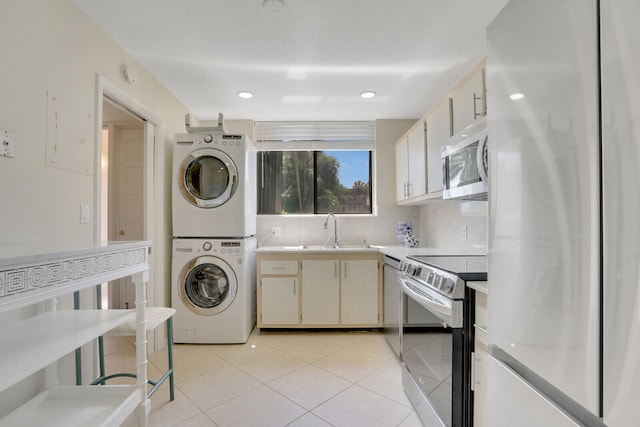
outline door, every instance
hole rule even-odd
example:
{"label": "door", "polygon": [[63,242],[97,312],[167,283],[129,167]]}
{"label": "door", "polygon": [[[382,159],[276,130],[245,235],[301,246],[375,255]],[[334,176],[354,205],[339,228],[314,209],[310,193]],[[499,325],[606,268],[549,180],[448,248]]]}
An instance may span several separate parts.
{"label": "door", "polygon": [[302,260],[302,323],[308,325],[337,325],[339,321],[339,262],[336,260]]}
{"label": "door", "polygon": [[265,326],[274,325],[298,325],[299,321],[299,298],[298,281],[297,277],[263,277],[260,279],[261,303],[261,325]]}
{"label": "door", "polygon": [[[540,379],[536,384],[548,397],[558,390],[597,417],[600,412],[600,181],[598,41],[597,2],[581,0],[511,0],[488,28],[488,86],[493,94],[489,99],[490,160],[489,225],[490,289],[488,325],[490,348],[498,347],[510,358],[526,367]],[[506,412],[503,402],[508,401],[509,389],[499,395],[488,394],[489,413]],[[517,373],[530,382],[536,379],[523,369]],[[515,101],[509,98],[516,90],[525,97]],[[491,426],[506,425],[491,422]]]}
{"label": "door", "polygon": [[344,260],[342,264],[341,303],[341,324],[346,325],[350,324],[355,325],[374,325],[379,323],[379,291],[378,272],[379,262],[376,260]]}
{"label": "door", "polygon": [[[117,142],[114,147],[115,169],[115,185],[113,189],[113,201],[115,209],[115,214],[113,223],[116,234],[112,240],[127,241],[144,239],[144,131],[141,127],[137,129],[114,127],[117,137]],[[129,277],[119,280],[114,284],[118,289],[119,308],[135,308],[135,286]]]}
{"label": "door", "polygon": [[201,256],[191,260],[182,268],[178,277],[178,295],[184,306],[196,314],[204,316],[216,315],[224,311],[231,305],[237,294],[237,278],[231,266],[222,259],[212,256]]}
{"label": "door", "polygon": [[640,41],[637,19],[640,13],[640,3],[636,0],[602,0],[601,4],[602,76],[603,217],[603,239],[604,343],[603,347],[604,367],[604,421],[607,426],[618,427],[637,425],[637,397],[640,393],[640,364],[638,356],[640,352],[640,320],[638,316],[640,296],[640,272],[638,267],[640,256],[640,222],[640,205],[638,160],[640,155],[640,89],[637,82],[640,71],[640,53],[637,48]]}
{"label": "door", "polygon": [[428,177],[427,181],[428,189],[428,193],[432,193],[443,190],[442,147],[448,144],[450,136],[450,121],[449,104],[443,101],[426,119],[427,125],[427,171]]}
{"label": "door", "polygon": [[195,150],[187,155],[180,165],[178,173],[178,186],[181,194],[190,204],[202,208],[214,208],[222,205],[232,198],[238,186],[238,169],[230,156],[219,150],[210,148]]}

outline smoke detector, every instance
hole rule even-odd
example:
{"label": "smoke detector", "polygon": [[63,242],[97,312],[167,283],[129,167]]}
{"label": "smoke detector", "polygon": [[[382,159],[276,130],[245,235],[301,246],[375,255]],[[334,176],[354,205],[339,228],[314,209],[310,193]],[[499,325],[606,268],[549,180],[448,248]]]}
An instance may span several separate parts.
{"label": "smoke detector", "polygon": [[278,14],[282,12],[285,8],[285,4],[284,0],[263,0],[263,7],[268,10],[272,13],[274,14]]}

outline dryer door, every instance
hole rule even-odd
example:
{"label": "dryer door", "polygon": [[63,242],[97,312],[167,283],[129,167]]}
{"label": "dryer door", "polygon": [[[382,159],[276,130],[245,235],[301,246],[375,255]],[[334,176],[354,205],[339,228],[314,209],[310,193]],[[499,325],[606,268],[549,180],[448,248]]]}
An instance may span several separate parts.
{"label": "dryer door", "polygon": [[214,208],[227,202],[234,194],[238,185],[238,170],[232,159],[222,151],[211,148],[207,148],[194,151],[187,155],[179,167],[178,180],[178,186],[183,197],[192,205],[203,208]]}
{"label": "dryer door", "polygon": [[222,312],[230,306],[237,293],[237,278],[234,271],[228,263],[221,259],[213,256],[201,256],[190,261],[183,267],[179,275],[177,285],[180,298],[185,307],[199,315],[214,315]]}

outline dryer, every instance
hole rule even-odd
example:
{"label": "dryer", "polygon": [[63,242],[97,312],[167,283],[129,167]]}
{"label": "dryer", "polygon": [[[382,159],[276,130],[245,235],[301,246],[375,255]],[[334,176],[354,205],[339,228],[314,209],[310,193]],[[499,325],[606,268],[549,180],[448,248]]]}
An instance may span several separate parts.
{"label": "dryer", "polygon": [[173,319],[174,343],[246,343],[256,321],[256,289],[255,258],[256,238],[252,237],[241,239],[173,239],[172,274],[172,306],[176,311]]}
{"label": "dryer", "polygon": [[208,237],[235,238],[255,235],[257,202],[256,195],[256,151],[249,138],[245,135],[226,134],[219,132],[199,132],[175,135],[173,160],[172,195],[172,220],[174,237]]}

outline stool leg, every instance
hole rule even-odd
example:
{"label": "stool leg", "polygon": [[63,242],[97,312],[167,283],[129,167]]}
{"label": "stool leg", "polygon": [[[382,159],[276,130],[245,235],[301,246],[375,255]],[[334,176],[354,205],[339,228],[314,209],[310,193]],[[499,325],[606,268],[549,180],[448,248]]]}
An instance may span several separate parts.
{"label": "stool leg", "polygon": [[170,400],[173,401],[175,397],[174,396],[174,384],[173,361],[173,353],[172,349],[173,341],[173,333],[172,318],[170,317],[167,321],[167,334],[168,342],[167,346],[168,360],[168,366],[171,373],[169,377],[170,385]]}

